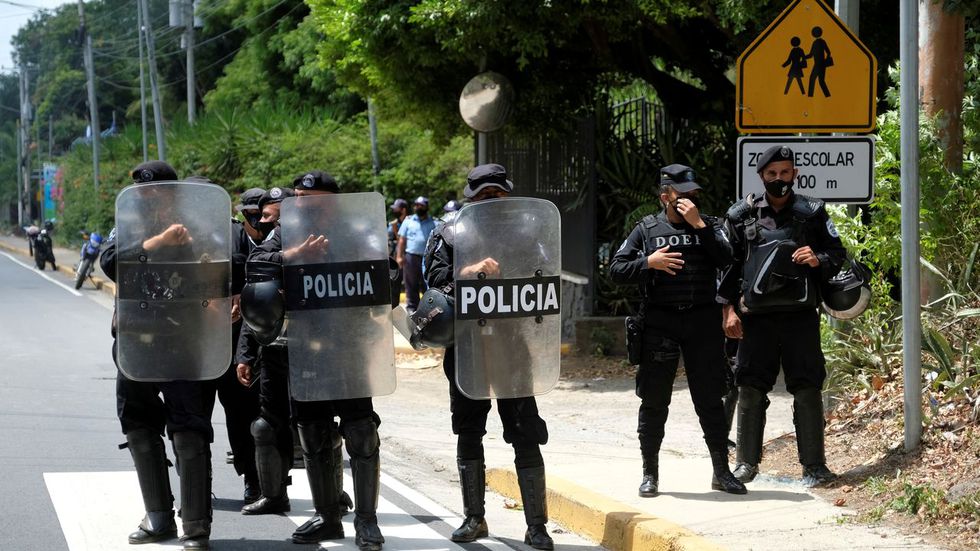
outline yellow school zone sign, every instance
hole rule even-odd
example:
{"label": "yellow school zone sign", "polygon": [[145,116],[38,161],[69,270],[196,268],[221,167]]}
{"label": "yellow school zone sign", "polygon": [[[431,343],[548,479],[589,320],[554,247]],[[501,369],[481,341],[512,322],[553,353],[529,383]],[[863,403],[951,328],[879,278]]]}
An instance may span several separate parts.
{"label": "yellow school zone sign", "polygon": [[738,58],[737,67],[736,126],[740,133],[774,133],[871,132],[875,126],[876,112],[876,80],[877,62],[872,54],[822,0],[794,0],[749,46]]}

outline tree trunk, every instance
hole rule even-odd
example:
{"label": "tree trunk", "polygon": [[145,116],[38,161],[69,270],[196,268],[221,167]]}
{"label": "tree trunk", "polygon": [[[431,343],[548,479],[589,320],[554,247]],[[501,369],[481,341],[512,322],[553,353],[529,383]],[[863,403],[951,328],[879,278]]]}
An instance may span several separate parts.
{"label": "tree trunk", "polygon": [[919,80],[921,88],[921,101],[926,114],[931,117],[938,115],[937,123],[939,134],[945,153],[945,167],[952,172],[957,173],[962,172],[963,134],[961,113],[964,93],[964,71],[965,23],[963,16],[943,10],[943,0],[920,0],[919,31]]}

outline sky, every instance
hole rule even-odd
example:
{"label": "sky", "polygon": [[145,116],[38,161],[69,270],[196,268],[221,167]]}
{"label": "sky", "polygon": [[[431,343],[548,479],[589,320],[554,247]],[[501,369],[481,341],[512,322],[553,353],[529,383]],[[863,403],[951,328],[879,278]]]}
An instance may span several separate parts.
{"label": "sky", "polygon": [[13,69],[11,38],[15,35],[19,28],[23,26],[40,7],[50,9],[69,2],[62,0],[8,0],[18,5],[13,5],[6,0],[0,0],[0,69]]}

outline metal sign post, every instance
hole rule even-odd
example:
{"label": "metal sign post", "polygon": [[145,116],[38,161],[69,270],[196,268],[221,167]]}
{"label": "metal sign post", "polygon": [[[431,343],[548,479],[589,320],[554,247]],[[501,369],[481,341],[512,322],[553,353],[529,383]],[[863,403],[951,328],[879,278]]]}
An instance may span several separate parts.
{"label": "metal sign post", "polygon": [[922,423],[922,405],[920,275],[919,213],[920,199],[919,187],[918,110],[918,0],[902,0],[900,7],[900,51],[901,73],[900,101],[901,137],[901,186],[902,302],[904,396],[904,446],[906,451],[911,451],[918,447],[921,439]]}

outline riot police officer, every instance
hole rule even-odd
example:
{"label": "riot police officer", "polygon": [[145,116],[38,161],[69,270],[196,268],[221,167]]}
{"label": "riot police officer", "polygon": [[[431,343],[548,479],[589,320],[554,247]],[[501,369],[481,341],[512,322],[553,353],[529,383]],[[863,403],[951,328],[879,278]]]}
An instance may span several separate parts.
{"label": "riot police officer", "polygon": [[698,196],[702,189],[692,168],[674,163],[660,170],[662,212],[644,217],[619,248],[610,265],[610,275],[615,282],[642,285],[642,316],[641,357],[636,378],[636,393],[641,399],[638,417],[638,431],[643,461],[643,476],[639,491],[640,497],[652,497],[658,494],[659,474],[659,456],[676,371],[682,352],[692,398],[710,455],[713,468],[711,488],[735,494],[746,494],[745,486],[735,479],[728,466],[727,423],[722,403],[728,366],[724,353],[724,337],[721,326],[721,306],[716,300],[718,270],[728,266],[732,258],[731,248],[718,219],[700,214]]}
{"label": "riot police officer", "polygon": [[[380,487],[380,441],[377,429],[381,419],[374,411],[372,399],[368,397],[347,400],[317,401],[288,400],[286,411],[279,403],[277,415],[268,415],[264,402],[262,415],[252,424],[258,450],[264,442],[280,443],[278,465],[288,465],[286,447],[280,444],[287,440],[288,420],[284,415],[290,413],[297,426],[315,509],[315,514],[292,534],[292,541],[296,543],[316,543],[323,540],[344,539],[344,533],[341,521],[346,494],[342,494],[341,433],[346,441],[354,482],[355,542],[359,549],[366,551],[380,550],[385,540],[377,524],[377,509]],[[276,390],[280,402],[289,385],[289,351],[287,346],[264,346],[261,352],[261,393],[265,397],[267,388]],[[282,278],[282,267],[290,255],[302,252],[296,249],[283,250],[281,231],[277,230],[272,237],[256,248],[250,256],[246,270],[260,272]],[[333,177],[326,172],[315,170],[295,178],[293,183],[296,196],[340,193],[340,189]],[[297,249],[325,249],[328,241],[324,236],[312,236]],[[249,319],[248,294],[244,294],[242,307],[247,323]],[[334,419],[335,415],[340,417],[339,433]],[[259,465],[260,480],[264,469]]]}
{"label": "riot police officer", "polygon": [[788,147],[776,145],[766,150],[758,161],[757,170],[766,192],[758,198],[751,195],[733,205],[726,214],[726,230],[733,244],[734,262],[721,281],[719,295],[724,303],[724,329],[728,336],[742,339],[737,351],[738,420],[735,476],[746,483],[757,475],[760,462],[768,392],[773,388],[780,368],[784,371],[787,390],[795,397],[793,407],[799,457],[805,483],[813,485],[830,481],[837,477],[826,466],[824,447],[824,418],[821,391],[826,376],[825,362],[820,343],[820,317],[818,311],[821,284],[838,273],[846,257],[846,252],[821,200],[795,193],[792,188],[798,174],[793,151]]}
{"label": "riot police officer", "polygon": [[[444,371],[449,381],[450,405],[453,431],[457,436],[457,459],[465,516],[463,523],[451,536],[453,542],[470,542],[488,536],[488,527],[485,517],[485,460],[482,442],[491,405],[491,399],[471,399],[461,392],[456,383],[456,355],[454,346],[448,346],[444,358]],[[528,527],[523,541],[536,549],[553,549],[553,541],[546,530],[547,516],[544,460],[539,447],[548,440],[547,425],[539,414],[535,397],[497,399],[498,412],[503,425],[505,441],[513,446],[515,453],[515,465]],[[455,284],[453,239],[449,234],[453,228],[452,218],[437,228],[428,242],[425,258],[425,279],[429,288],[449,288]],[[489,199],[506,197],[514,190],[504,167],[498,164],[479,165],[470,171],[464,193],[471,204]],[[478,266],[472,267],[471,271],[495,273],[499,268],[495,259],[487,258]],[[498,361],[520,362],[527,360],[513,357],[518,350],[496,351],[499,356],[513,355]]]}
{"label": "riot police officer", "polygon": [[[162,541],[176,537],[177,531],[175,523],[166,449],[162,437],[165,428],[170,437],[176,456],[181,489],[180,513],[183,530],[183,549],[208,549],[211,520],[211,485],[210,444],[213,440],[213,431],[210,419],[214,403],[214,392],[210,382],[202,381],[142,382],[127,378],[120,369],[116,379],[117,412],[126,441],[122,447],[128,448],[133,458],[146,513],[137,530],[129,535],[129,544],[141,544]],[[178,253],[188,245],[192,236],[184,226],[161,219],[163,231],[137,246],[146,254]],[[161,161],[149,161],[134,168],[131,174],[134,184],[177,181],[177,175],[171,166]],[[124,254],[132,255],[133,251],[120,250],[114,229],[101,253],[100,263],[105,275],[117,282],[117,259]],[[119,333],[130,329],[124,325],[118,325],[114,314],[112,329],[114,339],[113,358],[119,364],[117,357]],[[150,218],[149,213],[140,212],[139,217]]]}

